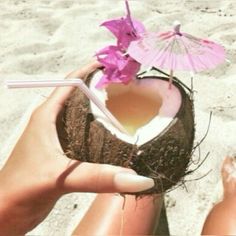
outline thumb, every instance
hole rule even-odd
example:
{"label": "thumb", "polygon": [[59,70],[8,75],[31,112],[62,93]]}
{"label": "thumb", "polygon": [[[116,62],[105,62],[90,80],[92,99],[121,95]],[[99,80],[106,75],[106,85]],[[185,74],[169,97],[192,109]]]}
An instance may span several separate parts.
{"label": "thumb", "polygon": [[57,181],[57,185],[65,192],[91,192],[102,193],[123,192],[127,193],[143,191],[154,187],[154,183],[153,179],[142,176],[137,175],[133,170],[111,165],[103,164],[97,164],[84,162],[72,161],[67,169],[61,174]]}

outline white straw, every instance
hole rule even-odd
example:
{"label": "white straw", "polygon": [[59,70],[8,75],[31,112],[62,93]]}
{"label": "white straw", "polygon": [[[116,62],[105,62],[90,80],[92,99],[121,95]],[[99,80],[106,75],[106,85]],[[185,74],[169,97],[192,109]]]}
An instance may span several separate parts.
{"label": "white straw", "polygon": [[81,79],[69,79],[67,80],[24,80],[18,81],[20,80],[14,80],[6,81],[6,84],[7,88],[11,89],[26,88],[30,88],[49,87],[55,87],[74,86],[78,86],[78,88],[80,84],[83,83]]}
{"label": "white straw", "polygon": [[73,79],[61,80],[44,80],[38,81],[40,80],[33,80],[29,81],[25,80],[26,81],[20,81],[16,80],[6,81],[6,84],[7,88],[11,89],[22,88],[28,88],[49,87],[55,87],[74,86],[79,87],[84,94],[105,114],[112,123],[114,125],[122,132],[128,134],[127,132],[121,124],[112,114],[105,106],[96,96],[84,83],[82,79],[77,78],[75,79],[71,78]]}

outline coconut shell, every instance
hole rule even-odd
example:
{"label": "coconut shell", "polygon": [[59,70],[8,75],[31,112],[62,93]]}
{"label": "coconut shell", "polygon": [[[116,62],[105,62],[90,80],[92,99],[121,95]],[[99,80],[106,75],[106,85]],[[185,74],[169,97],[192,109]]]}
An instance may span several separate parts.
{"label": "coconut shell", "polygon": [[[141,175],[153,178],[155,182],[155,186],[149,190],[138,194],[145,194],[162,193],[172,188],[182,180],[187,170],[191,157],[194,139],[194,122],[193,103],[189,96],[181,85],[176,82],[173,82],[180,92],[182,97],[182,103],[178,112],[172,121],[163,132],[150,141],[140,146],[133,145],[120,140],[110,133],[101,123],[96,121],[90,110],[90,103],[86,96],[77,88],[67,102],[63,111],[58,120],[58,134],[63,149],[69,158],[79,160],[84,162],[103,163],[131,168]],[[168,80],[167,78],[154,76],[142,77],[142,79],[151,79]],[[93,75],[93,74],[92,74],[85,80],[88,85]]]}

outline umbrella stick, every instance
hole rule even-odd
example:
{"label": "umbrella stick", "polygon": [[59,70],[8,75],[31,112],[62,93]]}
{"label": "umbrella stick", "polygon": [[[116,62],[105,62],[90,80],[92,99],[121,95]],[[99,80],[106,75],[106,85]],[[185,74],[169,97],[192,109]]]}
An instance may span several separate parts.
{"label": "umbrella stick", "polygon": [[169,89],[171,89],[173,81],[173,70],[170,71],[169,84]]}
{"label": "umbrella stick", "polygon": [[18,88],[28,88],[49,87],[55,87],[74,86],[79,87],[82,92],[99,108],[115,127],[116,127],[122,132],[126,134],[128,134],[128,133],[121,123],[118,121],[106,107],[97,97],[85,84],[81,79],[75,78],[77,79],[59,80],[45,80],[41,81],[37,80],[25,81],[14,81],[14,80],[6,82],[7,87],[11,89]]}
{"label": "umbrella stick", "polygon": [[[174,81],[179,83],[180,84],[191,93],[194,91],[187,86],[180,80],[176,77],[173,77],[173,79]],[[152,70],[154,70],[168,77],[170,76],[170,75],[159,69],[155,67],[152,67]]]}

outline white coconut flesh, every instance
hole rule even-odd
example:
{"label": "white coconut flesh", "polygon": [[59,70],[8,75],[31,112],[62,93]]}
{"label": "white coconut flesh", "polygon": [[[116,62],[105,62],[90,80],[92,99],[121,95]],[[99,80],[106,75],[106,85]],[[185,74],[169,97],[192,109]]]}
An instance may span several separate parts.
{"label": "white coconut flesh", "polygon": [[169,82],[161,79],[147,79],[139,80],[135,79],[127,85],[114,83],[109,85],[104,89],[97,89],[96,85],[102,76],[102,72],[98,72],[93,77],[90,84],[90,88],[115,117],[123,126],[127,130],[129,134],[123,133],[117,129],[101,111],[97,106],[90,101],[90,108],[96,120],[104,125],[105,128],[122,141],[140,146],[148,142],[157,136],[168,127],[175,117],[181,106],[182,101],[179,89],[173,85],[169,89]]}

